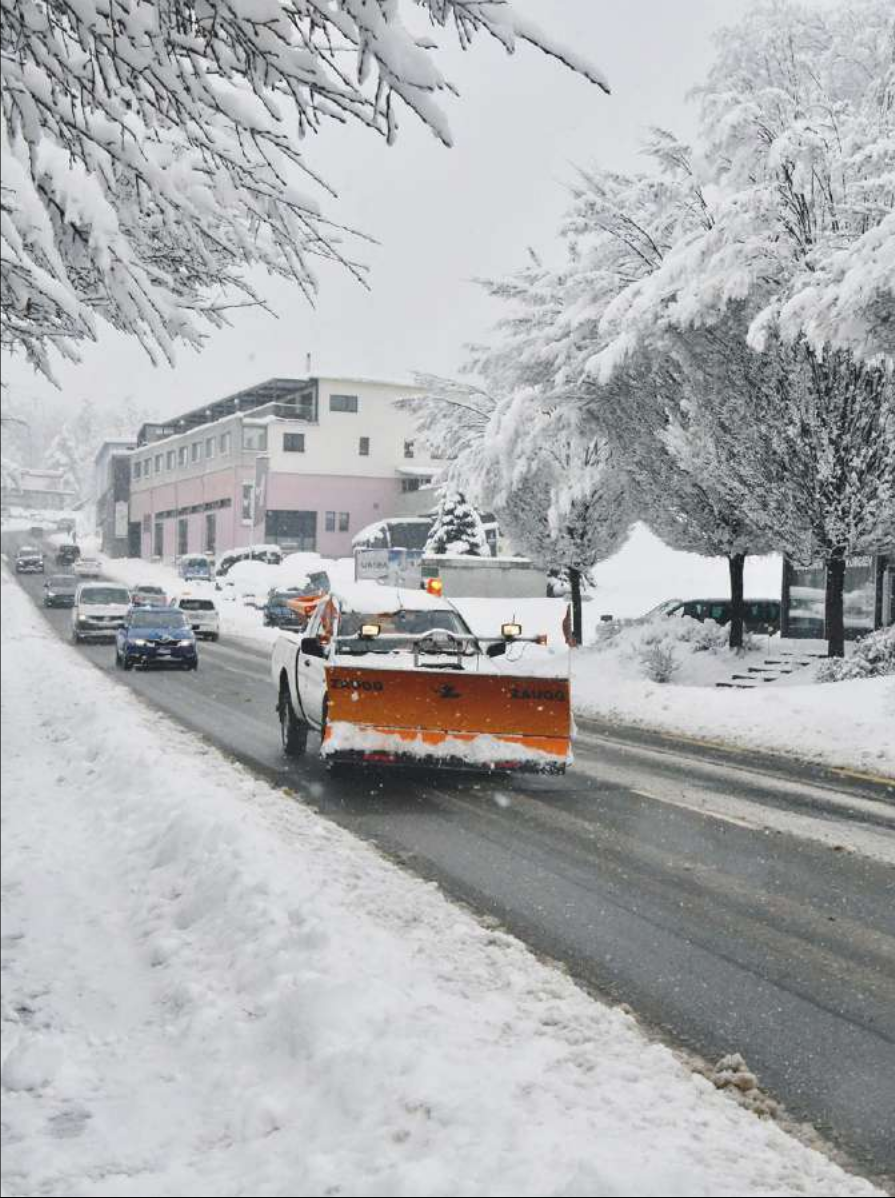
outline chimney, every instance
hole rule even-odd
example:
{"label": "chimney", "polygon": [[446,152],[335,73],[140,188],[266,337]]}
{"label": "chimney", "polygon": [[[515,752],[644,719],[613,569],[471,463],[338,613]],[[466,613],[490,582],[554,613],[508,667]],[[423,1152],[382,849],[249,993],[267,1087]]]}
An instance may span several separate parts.
{"label": "chimney", "polygon": [[311,354],[309,351],[306,355],[306,375],[310,377],[311,373]]}

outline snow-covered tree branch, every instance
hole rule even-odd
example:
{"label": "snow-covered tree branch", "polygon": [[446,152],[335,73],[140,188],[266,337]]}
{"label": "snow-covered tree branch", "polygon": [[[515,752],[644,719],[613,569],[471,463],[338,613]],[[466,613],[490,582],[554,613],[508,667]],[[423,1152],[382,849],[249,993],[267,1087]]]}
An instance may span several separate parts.
{"label": "snow-covered tree branch", "polygon": [[345,231],[322,211],[318,197],[330,191],[305,153],[309,138],[333,122],[355,122],[394,141],[402,105],[448,146],[452,136],[439,98],[454,89],[436,66],[431,38],[413,33],[405,22],[418,14],[424,27],[452,28],[465,49],[478,34],[494,38],[511,53],[519,42],[530,43],[608,91],[601,73],[576,53],[559,45],[506,4],[470,0],[200,0],[2,0],[2,277],[2,345],[25,352],[36,367],[50,374],[51,349],[75,357],[78,342],[95,336],[99,319],[138,337],[151,356],[171,357],[177,341],[200,342],[200,320],[221,325],[234,292],[251,302],[260,302],[247,277],[253,265],[293,281],[311,299],[317,288],[314,260],[332,260],[361,276],[362,270],[345,244]]}

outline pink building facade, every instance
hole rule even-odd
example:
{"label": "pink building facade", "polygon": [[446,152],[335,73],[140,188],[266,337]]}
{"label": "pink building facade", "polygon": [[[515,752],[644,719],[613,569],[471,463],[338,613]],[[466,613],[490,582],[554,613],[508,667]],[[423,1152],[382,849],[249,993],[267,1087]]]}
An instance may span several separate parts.
{"label": "pink building facade", "polygon": [[408,386],[357,379],[316,378],[300,380],[274,379],[163,425],[144,426],[131,457],[130,521],[140,524],[141,557],[171,561],[187,553],[221,554],[230,548],[263,543],[278,543],[285,551],[314,550],[329,558],[351,554],[353,537],[367,524],[398,514],[437,468],[416,457],[413,422],[395,403],[415,392]]}

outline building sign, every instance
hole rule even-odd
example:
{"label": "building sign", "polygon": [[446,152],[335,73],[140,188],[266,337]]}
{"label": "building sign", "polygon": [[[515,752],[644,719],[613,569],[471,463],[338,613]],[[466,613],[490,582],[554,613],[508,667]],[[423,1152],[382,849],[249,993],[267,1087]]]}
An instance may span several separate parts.
{"label": "building sign", "polygon": [[355,579],[377,581],[387,585],[412,589],[420,589],[422,577],[422,550],[393,549],[383,548],[379,549],[355,549]]}
{"label": "building sign", "polygon": [[129,504],[125,501],[116,501],[114,507],[114,538],[126,538],[128,535],[129,511]]}
{"label": "building sign", "polygon": [[265,455],[259,455],[255,461],[255,479],[253,497],[253,522],[255,526],[264,525],[268,503],[268,485],[270,458]]}
{"label": "building sign", "polygon": [[355,581],[383,581],[387,578],[389,565],[389,551],[385,549],[356,549],[354,553],[355,563]]}

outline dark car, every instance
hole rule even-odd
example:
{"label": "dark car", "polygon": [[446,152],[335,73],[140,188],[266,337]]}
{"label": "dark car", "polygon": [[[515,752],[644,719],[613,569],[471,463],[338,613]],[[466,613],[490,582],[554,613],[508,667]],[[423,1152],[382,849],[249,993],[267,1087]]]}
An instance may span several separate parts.
{"label": "dark car", "polygon": [[303,583],[287,588],[271,590],[263,610],[264,624],[271,626],[285,628],[303,628],[313,614],[323,596],[329,592],[331,584],[328,574],[324,571],[316,571],[308,574]]}
{"label": "dark car", "polygon": [[76,544],[70,543],[61,544],[56,552],[55,559],[56,564],[60,566],[67,566],[71,565],[79,559],[81,555],[80,549]]}
{"label": "dark car", "polygon": [[263,609],[263,623],[268,626],[289,629],[303,629],[307,622],[307,618],[303,611],[297,610],[296,606],[290,606],[290,601],[294,601],[299,598],[299,591],[293,589],[271,590]]}
{"label": "dark car", "polygon": [[15,563],[16,573],[44,573],[45,568],[43,553],[39,548],[27,545],[21,547],[17,553]]}
{"label": "dark car", "polygon": [[131,610],[122,626],[118,630],[116,640],[116,665],[127,670],[138,664],[147,667],[153,664],[173,664],[189,670],[198,669],[198,659],[196,637],[184,614],[177,609],[167,608],[142,607]]}
{"label": "dark car", "polygon": [[134,607],[162,607],[167,606],[168,601],[166,593],[161,586],[147,584],[138,586],[131,591],[131,600]]}
{"label": "dark car", "polygon": [[[744,627],[747,631],[766,634],[779,632],[780,623],[780,601],[775,599],[744,599]],[[727,624],[731,617],[731,601],[727,599],[698,599],[680,602],[670,608],[666,613],[669,617],[686,616],[701,621],[712,620],[721,625]]]}
{"label": "dark car", "polygon": [[45,608],[56,607],[70,608],[74,606],[75,594],[80,581],[73,575],[52,575],[44,582],[44,591],[43,604]]}

